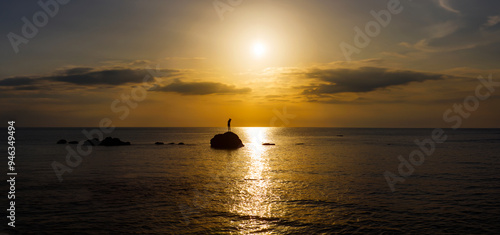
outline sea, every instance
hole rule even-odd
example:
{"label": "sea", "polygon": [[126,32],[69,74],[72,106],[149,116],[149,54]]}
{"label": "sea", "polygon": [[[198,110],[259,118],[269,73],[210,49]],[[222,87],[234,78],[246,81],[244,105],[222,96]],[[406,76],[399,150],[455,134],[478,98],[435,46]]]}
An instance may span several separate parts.
{"label": "sea", "polygon": [[[0,134],[0,149],[3,154],[0,205],[3,211],[3,222],[1,234],[496,234],[500,233],[500,129],[457,129],[299,128],[236,127],[231,130],[239,136],[245,146],[236,150],[219,150],[210,148],[210,140],[214,135],[226,132],[226,128],[118,128],[102,137],[110,136],[131,142],[131,146],[81,146],[55,143],[60,139],[81,141],[88,138],[81,132],[99,133],[96,128],[17,128],[15,134],[15,171],[8,171],[7,138],[6,127]],[[15,227],[9,226],[10,189],[8,172],[15,172]],[[154,145],[161,141],[165,145]]]}

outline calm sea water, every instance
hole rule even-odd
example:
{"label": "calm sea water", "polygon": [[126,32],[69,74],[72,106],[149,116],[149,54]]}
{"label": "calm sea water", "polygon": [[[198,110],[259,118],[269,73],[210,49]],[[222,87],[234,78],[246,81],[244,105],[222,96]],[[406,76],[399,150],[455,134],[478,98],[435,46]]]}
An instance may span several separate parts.
{"label": "calm sea water", "polygon": [[[454,131],[445,129],[448,139],[445,143],[437,144],[435,151],[403,182],[395,185],[396,191],[391,191],[383,175],[385,171],[398,172],[399,154],[407,159],[410,152],[418,148],[414,143],[415,139],[429,138],[433,129],[353,129],[331,128],[233,128],[247,146],[233,151],[210,149],[209,141],[215,134],[225,132],[224,128],[124,128],[115,130],[110,136],[133,142],[131,146],[109,147],[96,146],[88,156],[59,182],[51,165],[55,160],[66,165],[66,145],[55,145],[58,139],[83,140],[82,128],[22,128],[17,130],[16,230],[7,229],[7,218],[3,219],[3,232],[11,234],[285,234],[383,233],[388,234],[408,233],[417,234],[491,234],[500,232],[500,129],[466,129]],[[8,191],[5,181],[1,185],[4,215],[8,203],[5,196]],[[0,151],[6,152],[6,130],[1,134]],[[155,141],[185,143],[185,145],[154,145]],[[5,176],[7,163],[4,159],[1,173]],[[264,142],[276,143],[276,146],[262,146]]]}

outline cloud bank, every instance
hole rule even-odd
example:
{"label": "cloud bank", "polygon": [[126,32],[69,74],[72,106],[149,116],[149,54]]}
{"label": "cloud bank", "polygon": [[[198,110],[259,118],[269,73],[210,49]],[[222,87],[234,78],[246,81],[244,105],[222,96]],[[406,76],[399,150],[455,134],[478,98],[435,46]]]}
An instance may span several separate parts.
{"label": "cloud bank", "polygon": [[316,95],[341,93],[348,92],[353,92],[357,93],[362,92],[369,92],[378,89],[391,87],[399,85],[405,85],[414,82],[423,82],[427,80],[438,80],[446,78],[446,75],[421,72],[406,70],[393,70],[385,68],[375,67],[362,67],[355,69],[348,69],[344,68],[334,69],[316,69],[303,73],[303,76],[309,78],[313,78],[326,83],[315,85],[307,86],[303,93]]}
{"label": "cloud bank", "polygon": [[220,94],[242,94],[251,92],[251,88],[237,88],[233,85],[229,85],[221,83],[213,82],[184,82],[177,79],[172,83],[166,86],[156,89],[156,91],[169,92],[173,92],[178,93],[184,95],[199,95]]}

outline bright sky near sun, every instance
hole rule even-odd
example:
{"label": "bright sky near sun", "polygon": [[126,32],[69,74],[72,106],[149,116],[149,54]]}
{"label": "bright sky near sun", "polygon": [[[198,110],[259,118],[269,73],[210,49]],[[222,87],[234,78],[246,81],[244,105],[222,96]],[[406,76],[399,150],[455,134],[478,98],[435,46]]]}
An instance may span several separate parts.
{"label": "bright sky near sun", "polygon": [[[17,119],[20,126],[98,126],[101,119],[110,118],[115,126],[224,126],[227,118],[232,117],[234,126],[291,126],[374,127],[450,127],[442,115],[455,104],[463,106],[464,99],[475,94],[479,76],[499,81],[500,33],[500,1],[435,0],[413,1],[318,1],[253,0],[233,1],[138,1],[126,0],[104,1],[72,1],[56,6],[41,6],[35,1],[3,1],[0,5],[0,32],[4,35],[0,45],[0,117],[4,120]],[[464,120],[463,127],[499,127],[500,87],[492,87],[491,96],[480,101],[480,105]]]}

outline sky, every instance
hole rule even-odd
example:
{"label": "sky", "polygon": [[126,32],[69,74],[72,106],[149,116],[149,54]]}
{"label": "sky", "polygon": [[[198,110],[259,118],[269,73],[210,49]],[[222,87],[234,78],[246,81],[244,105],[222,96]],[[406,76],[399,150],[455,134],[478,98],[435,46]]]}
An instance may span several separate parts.
{"label": "sky", "polygon": [[6,0],[0,3],[0,92],[0,119],[5,122],[15,120],[17,126],[34,127],[97,127],[104,119],[119,127],[208,127],[225,126],[227,119],[232,118],[232,126],[422,128],[428,127],[457,128],[500,128],[500,1],[436,0],[333,1],[321,0],[191,0],[176,1],[162,0],[57,0],[25,1]]}

